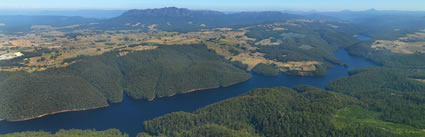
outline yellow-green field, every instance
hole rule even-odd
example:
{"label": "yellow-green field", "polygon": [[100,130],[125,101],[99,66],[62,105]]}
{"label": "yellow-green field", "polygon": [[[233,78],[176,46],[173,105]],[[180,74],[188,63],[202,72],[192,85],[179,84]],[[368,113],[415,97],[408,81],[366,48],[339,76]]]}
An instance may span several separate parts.
{"label": "yellow-green field", "polygon": [[265,39],[260,41],[254,44],[258,45],[271,46],[276,46],[281,44],[278,42],[272,42],[271,38],[267,39]]}
{"label": "yellow-green field", "polygon": [[425,84],[425,79],[413,79],[419,81],[420,82],[424,82]]}
{"label": "yellow-green field", "polygon": [[370,46],[373,48],[377,50],[388,50],[394,53],[405,54],[424,53],[425,53],[425,33],[421,32],[419,32],[412,34],[408,34],[404,37],[402,37],[396,40],[377,40]]}

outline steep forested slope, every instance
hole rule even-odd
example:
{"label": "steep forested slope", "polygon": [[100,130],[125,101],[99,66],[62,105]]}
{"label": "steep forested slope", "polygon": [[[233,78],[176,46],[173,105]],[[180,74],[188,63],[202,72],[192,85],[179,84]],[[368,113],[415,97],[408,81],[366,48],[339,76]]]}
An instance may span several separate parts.
{"label": "steep forested slope", "polygon": [[107,106],[108,105],[107,100],[104,95],[83,78],[69,73],[58,73],[47,71],[42,73],[33,73],[31,74],[23,72],[16,72],[10,76],[1,81],[0,86],[0,109],[1,107],[0,115],[0,119],[15,120],[20,120],[38,117],[48,113],[63,111],[68,111],[82,109],[88,109]]}
{"label": "steep forested slope", "polygon": [[175,46],[144,52],[144,54],[130,54],[119,59],[119,63],[124,73],[127,84],[127,92],[131,97],[140,98],[152,99],[156,97],[160,97],[173,95],[179,93],[189,92],[197,89],[212,88],[216,88],[222,86],[226,86],[241,82],[249,79],[250,77],[247,73],[229,64],[225,63],[223,59],[215,54],[214,52],[201,45],[195,46]]}
{"label": "steep forested slope", "polygon": [[15,120],[20,120],[38,117],[48,113],[86,109],[108,106],[108,102],[117,103],[122,101],[124,88],[130,97],[138,99],[147,99],[151,100],[157,97],[171,96],[171,95],[208,88],[214,88],[238,83],[249,79],[250,75],[243,71],[227,63],[213,52],[209,50],[203,45],[188,45],[184,46],[165,46],[155,50],[129,53],[127,56],[119,56],[120,51],[111,52],[100,56],[88,57],[80,57],[79,62],[64,68],[55,68],[40,72],[0,72],[0,119]]}
{"label": "steep forested slope", "polygon": [[[177,112],[165,115],[149,121],[145,122],[145,132],[139,134],[138,137],[218,137],[284,137],[303,136],[338,137],[342,136],[347,137],[356,137],[360,136],[365,137],[410,137],[425,136],[425,133],[420,126],[387,119],[387,114],[391,113],[397,116],[404,118],[404,116],[415,116],[404,113],[391,112],[385,111],[394,107],[397,109],[404,107],[412,109],[416,105],[402,100],[413,99],[413,97],[407,98],[401,97],[394,89],[392,94],[397,97],[389,97],[379,96],[379,98],[371,98],[375,95],[384,95],[384,92],[377,94],[370,93],[359,96],[352,97],[329,91],[326,91],[308,86],[300,86],[292,89],[284,87],[265,89],[256,89],[244,95],[226,100],[221,102],[204,107],[192,113],[182,112]],[[58,136],[70,136],[78,134],[80,136],[123,136],[118,130],[110,130],[98,132],[92,131],[69,130],[69,131],[62,130],[55,134]],[[50,134],[42,132],[24,132],[4,135],[5,137],[24,136],[54,136]],[[421,114],[412,111],[415,115],[416,123],[421,122]],[[391,104],[390,99],[395,102]],[[382,102],[386,100],[389,102]],[[381,110],[375,108],[381,108]]]}
{"label": "steep forested slope", "polygon": [[145,129],[146,133],[140,134],[141,137],[158,136],[192,137],[196,136],[200,137],[227,136],[260,136],[273,137],[296,136],[391,136],[395,135],[391,133],[371,126],[349,126],[342,128],[336,127],[333,121],[334,115],[344,108],[353,105],[358,105],[363,106],[361,102],[351,97],[310,87],[299,87],[292,89],[281,87],[280,88],[264,89],[257,89],[245,95],[217,103],[198,110],[193,113],[179,112],[166,115],[147,122],[145,124]]}
{"label": "steep forested slope", "polygon": [[368,104],[368,110],[374,111],[382,113],[379,118],[384,121],[398,123],[407,125],[421,129],[425,128],[425,116],[423,115],[425,112],[425,82],[416,79],[423,79],[425,75],[425,71],[421,70],[406,70],[400,69],[378,68],[366,68],[352,71],[350,77],[344,78],[330,83],[327,88],[331,90],[343,93],[357,98]]}

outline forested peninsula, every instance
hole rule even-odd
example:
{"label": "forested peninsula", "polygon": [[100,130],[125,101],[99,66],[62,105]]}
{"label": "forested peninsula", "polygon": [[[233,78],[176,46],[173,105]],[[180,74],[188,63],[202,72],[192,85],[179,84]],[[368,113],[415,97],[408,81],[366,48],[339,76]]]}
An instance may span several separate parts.
{"label": "forested peninsula", "polygon": [[[217,55],[214,51],[207,49],[204,44],[194,45],[158,46],[156,50],[136,51],[130,51],[120,50],[109,52],[99,56],[83,56],[67,61],[70,62],[78,60],[77,63],[61,68],[54,68],[43,71],[29,73],[21,71],[13,72],[0,72],[0,115],[0,119],[5,119],[9,121],[17,121],[26,120],[60,112],[84,110],[108,106],[111,103],[120,103],[123,98],[124,92],[132,98],[137,99],[153,100],[158,97],[165,97],[197,90],[227,86],[245,81],[249,79],[250,75],[244,71],[235,67],[227,62],[221,57]],[[124,52],[128,53],[125,55],[121,54]]]}

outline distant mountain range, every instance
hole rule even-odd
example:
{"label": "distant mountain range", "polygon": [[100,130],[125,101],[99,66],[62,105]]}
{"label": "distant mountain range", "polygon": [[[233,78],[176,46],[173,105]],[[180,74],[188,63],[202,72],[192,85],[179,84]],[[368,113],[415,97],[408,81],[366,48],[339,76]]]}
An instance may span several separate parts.
{"label": "distant mountain range", "polygon": [[[33,16],[23,14],[18,16],[7,12],[0,14],[0,24],[3,24],[0,29],[4,33],[24,32],[29,31],[32,25],[40,25],[63,26],[75,24],[82,24],[78,29],[115,30],[135,29],[145,31],[156,30],[184,32],[221,27],[230,27],[250,25],[270,23],[295,19],[321,19],[344,20],[354,24],[362,25],[366,30],[379,31],[391,31],[395,29],[412,29],[416,30],[420,28],[425,21],[425,12],[419,11],[379,11],[375,10],[359,11],[322,12],[285,12],[275,11],[253,12],[242,12],[226,13],[217,11],[205,10],[191,10],[183,8],[169,7],[164,8],[152,9],[144,9],[142,10],[136,9],[125,11],[112,11],[90,10],[78,11],[54,12],[47,14],[47,12],[35,12]],[[52,16],[54,15],[66,15],[64,16]],[[381,25],[384,21],[386,25]],[[80,15],[84,17],[76,17]],[[371,33],[367,31],[363,33]]]}
{"label": "distant mountain range", "polygon": [[151,29],[154,24],[156,29],[172,31],[188,31],[198,29],[220,27],[224,26],[241,25],[247,25],[263,23],[267,23],[286,20],[291,19],[298,17],[297,15],[288,14],[280,12],[244,12],[227,14],[222,12],[205,10],[191,10],[183,8],[169,7],[165,8],[156,9],[134,10],[130,10],[117,17],[106,20],[99,21],[99,24],[94,27],[97,29],[144,29],[146,30]]}
{"label": "distant mountain range", "polygon": [[204,10],[200,10],[198,11],[186,9],[185,8],[167,7],[169,8],[154,9],[138,10],[136,9],[130,10],[121,15],[121,16],[126,17],[142,17],[140,18],[147,17],[185,17],[204,16],[221,16],[225,15],[224,13],[216,11]]}

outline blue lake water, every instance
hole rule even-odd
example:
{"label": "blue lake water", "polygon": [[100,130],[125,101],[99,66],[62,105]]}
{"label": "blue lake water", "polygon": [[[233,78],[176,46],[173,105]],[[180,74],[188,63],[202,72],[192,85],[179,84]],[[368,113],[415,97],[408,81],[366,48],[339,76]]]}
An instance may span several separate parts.
{"label": "blue lake water", "polygon": [[371,40],[371,37],[361,34],[358,34],[357,37],[357,39],[365,41],[363,40]]}
{"label": "blue lake water", "polygon": [[293,87],[299,85],[311,85],[316,87],[323,88],[331,81],[348,76],[348,71],[356,68],[363,67],[376,66],[366,59],[361,57],[350,56],[345,50],[339,50],[333,55],[344,63],[349,65],[348,69],[342,66],[334,66],[328,70],[328,75],[323,77],[308,77],[290,76],[282,74],[277,77],[265,77],[253,74],[251,79],[243,83],[227,87],[222,88],[199,91],[191,93],[178,95],[171,97],[157,99],[153,101],[135,100],[125,97],[123,103],[119,104],[113,104],[109,107],[100,109],[77,112],[70,112],[51,115],[37,119],[20,122],[14,122],[0,121],[0,134],[3,134],[22,131],[41,131],[56,132],[61,129],[89,129],[104,130],[112,128],[116,128],[132,136],[134,136],[143,131],[143,125],[144,121],[149,120],[162,115],[178,111],[192,112],[195,110],[210,104],[241,95],[256,88],[270,88],[280,86]]}

